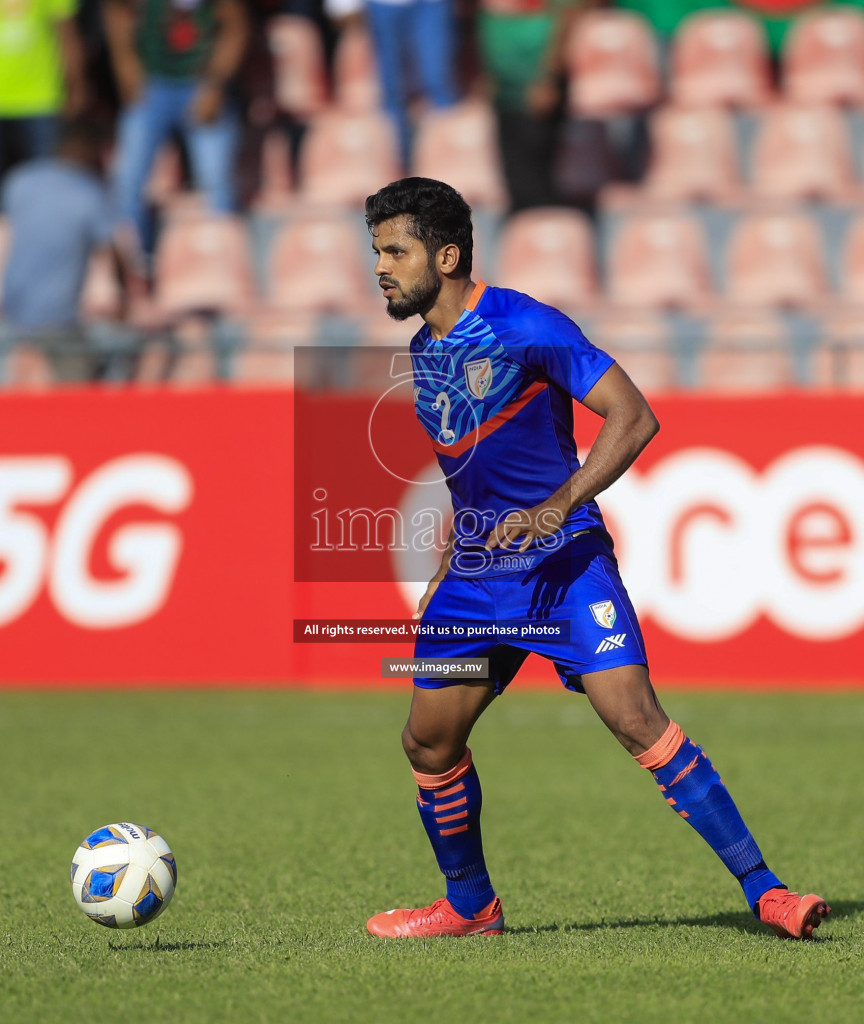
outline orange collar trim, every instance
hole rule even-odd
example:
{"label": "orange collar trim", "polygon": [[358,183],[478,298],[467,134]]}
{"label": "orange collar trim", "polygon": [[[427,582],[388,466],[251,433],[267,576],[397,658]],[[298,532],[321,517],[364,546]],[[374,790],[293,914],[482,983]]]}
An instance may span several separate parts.
{"label": "orange collar trim", "polygon": [[476,283],[465,309],[469,311],[474,311],[487,286],[481,279]]}

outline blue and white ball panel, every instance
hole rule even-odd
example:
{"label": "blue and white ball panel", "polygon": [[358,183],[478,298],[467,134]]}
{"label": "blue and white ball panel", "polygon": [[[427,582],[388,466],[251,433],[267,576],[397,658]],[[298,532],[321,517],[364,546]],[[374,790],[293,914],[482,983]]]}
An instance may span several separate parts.
{"label": "blue and white ball panel", "polygon": [[97,829],[86,838],[74,856],[71,871],[73,895],[81,910],[97,923],[114,928],[132,928],[148,923],[164,910],[173,895],[177,878],[176,862],[168,844],[160,835],[147,827],[126,823],[118,823]]}

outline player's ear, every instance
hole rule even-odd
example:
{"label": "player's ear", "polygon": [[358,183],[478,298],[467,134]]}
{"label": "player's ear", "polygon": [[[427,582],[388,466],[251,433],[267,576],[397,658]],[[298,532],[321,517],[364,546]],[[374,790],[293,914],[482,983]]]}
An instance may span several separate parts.
{"label": "player's ear", "polygon": [[459,247],[453,243],[449,243],[438,250],[437,257],[438,266],[442,273],[449,274],[453,274],[457,269],[460,261],[461,255]]}

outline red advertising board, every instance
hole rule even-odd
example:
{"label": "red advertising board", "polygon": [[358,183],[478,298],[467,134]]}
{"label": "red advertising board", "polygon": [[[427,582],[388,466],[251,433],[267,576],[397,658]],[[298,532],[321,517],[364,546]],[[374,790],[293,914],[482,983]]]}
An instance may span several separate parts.
{"label": "red advertising board", "polygon": [[[219,389],[206,391],[69,391],[39,396],[5,395],[0,407],[0,680],[5,684],[205,684],[406,685],[380,679],[381,657],[411,655],[410,643],[395,638],[358,644],[339,637],[293,635],[293,620],[407,622],[438,557],[436,547],[447,528],[447,493],[408,400]],[[624,577],[642,619],[654,678],[659,685],[862,685],[864,657],[864,398],[802,394],[760,398],[675,397],[654,402],[662,430],[636,463],[599,501],[614,535]],[[529,658],[519,682],[558,685],[549,665]],[[590,446],[600,421],[579,407],[576,431],[582,450]]]}
{"label": "red advertising board", "polygon": [[285,679],[287,674],[293,601],[290,535],[292,472],[290,394],[284,393],[125,391],[69,391],[37,396],[6,394],[0,404],[0,675],[5,683],[155,683]]}

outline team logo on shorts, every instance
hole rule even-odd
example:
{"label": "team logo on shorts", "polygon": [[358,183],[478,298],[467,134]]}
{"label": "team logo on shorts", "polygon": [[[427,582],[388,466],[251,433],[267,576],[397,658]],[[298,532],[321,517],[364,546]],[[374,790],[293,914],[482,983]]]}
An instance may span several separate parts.
{"label": "team logo on shorts", "polygon": [[493,377],[493,371],[491,360],[489,357],[473,361],[467,361],[463,363],[467,387],[471,395],[478,399],[483,399],[490,389]]}
{"label": "team logo on shorts", "polygon": [[617,617],[617,612],[612,601],[600,601],[590,605],[589,608],[596,623],[601,627],[611,629],[615,624]]}

